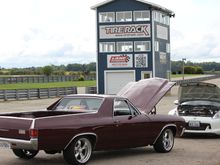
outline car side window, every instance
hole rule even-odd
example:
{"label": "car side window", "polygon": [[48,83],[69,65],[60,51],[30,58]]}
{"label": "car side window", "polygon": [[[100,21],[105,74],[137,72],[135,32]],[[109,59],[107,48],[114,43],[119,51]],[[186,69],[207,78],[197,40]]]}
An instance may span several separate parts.
{"label": "car side window", "polygon": [[75,97],[73,98],[63,98],[58,104],[56,108],[56,110],[83,110],[87,111],[92,110],[98,111],[103,101],[103,99],[95,98],[87,98]]}
{"label": "car side window", "polygon": [[131,114],[135,116],[139,115],[139,114],[135,108],[131,105],[129,103],[130,111],[131,109]]}
{"label": "car side window", "polygon": [[118,116],[131,115],[131,111],[129,107],[129,106],[125,100],[115,100],[114,103],[114,116]]}

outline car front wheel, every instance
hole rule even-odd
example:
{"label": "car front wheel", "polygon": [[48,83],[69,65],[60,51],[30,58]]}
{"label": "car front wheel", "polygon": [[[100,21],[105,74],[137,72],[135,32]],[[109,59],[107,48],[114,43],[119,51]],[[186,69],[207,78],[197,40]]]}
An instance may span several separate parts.
{"label": "car front wheel", "polygon": [[17,149],[12,149],[13,153],[18,157],[24,159],[31,159],[35,157],[38,153],[40,151],[31,150]]}
{"label": "car front wheel", "polygon": [[166,129],[165,129],[159,137],[154,145],[154,148],[156,152],[166,153],[167,152],[171,151],[174,145],[174,134],[172,130],[168,128]]}
{"label": "car front wheel", "polygon": [[69,145],[67,149],[63,151],[63,155],[65,160],[70,164],[75,165],[85,165],[89,160],[92,154],[92,144],[90,140],[86,137],[80,137],[78,138],[77,138]]}

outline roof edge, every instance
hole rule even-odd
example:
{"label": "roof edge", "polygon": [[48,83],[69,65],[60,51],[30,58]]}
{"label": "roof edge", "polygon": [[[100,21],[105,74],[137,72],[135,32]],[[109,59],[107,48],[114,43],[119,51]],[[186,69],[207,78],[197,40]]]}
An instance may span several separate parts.
{"label": "roof edge", "polygon": [[107,0],[102,2],[101,2],[91,7],[92,10],[96,10],[97,8],[101,6],[109,3],[113,1],[116,1],[114,0]]}
{"label": "roof edge", "polygon": [[[167,13],[171,16],[174,16],[175,14],[173,11],[166,8],[160,5],[150,2],[149,2],[145,0],[136,0],[136,1],[147,4],[151,6],[156,9],[160,10]],[[111,2],[116,1],[114,0],[107,0],[105,1],[104,1],[95,5],[91,7],[92,10],[96,10],[98,7],[105,5]]]}
{"label": "roof edge", "polygon": [[166,8],[162,6],[148,1],[144,0],[135,0],[146,4],[148,4],[155,8],[159,10],[161,10],[170,14],[171,15],[175,14],[174,13],[173,11]]}

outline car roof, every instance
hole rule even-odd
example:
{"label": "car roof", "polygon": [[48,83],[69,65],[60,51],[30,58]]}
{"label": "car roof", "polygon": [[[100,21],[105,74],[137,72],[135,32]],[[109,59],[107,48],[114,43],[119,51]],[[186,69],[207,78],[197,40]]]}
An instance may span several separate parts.
{"label": "car roof", "polygon": [[121,97],[116,95],[110,95],[96,94],[70,94],[72,95],[67,95],[62,98],[70,98],[79,97],[92,98],[90,97],[97,98],[123,98],[125,97]]}

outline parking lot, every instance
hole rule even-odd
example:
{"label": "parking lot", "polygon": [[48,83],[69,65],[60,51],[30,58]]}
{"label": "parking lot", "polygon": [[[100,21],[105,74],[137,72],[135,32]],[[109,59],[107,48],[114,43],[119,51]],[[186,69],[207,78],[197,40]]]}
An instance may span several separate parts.
{"label": "parking lot", "polygon": [[[183,165],[187,164],[192,165],[220,165],[220,137],[200,136],[189,136],[191,137],[179,138],[175,138],[175,145],[173,149],[170,153],[160,154],[162,153],[156,153],[151,146],[146,147],[116,151],[100,152],[95,152],[91,160],[88,164],[93,165],[134,165],[178,165]],[[1,149],[0,152],[0,156],[1,164],[8,165],[30,165],[28,164],[37,165],[58,165],[67,164],[63,159],[62,154],[50,155],[46,155],[42,150],[34,159],[26,161],[16,158],[10,150],[5,150]],[[55,101],[57,99],[43,99],[41,100],[19,101],[0,102],[0,112],[24,111],[40,109],[43,109]],[[177,98],[177,87],[175,86],[170,93],[165,96],[158,105],[157,110],[158,113],[166,114],[171,109],[175,107],[173,103]],[[215,79],[210,81],[208,81],[216,84],[220,86],[220,79]]]}

